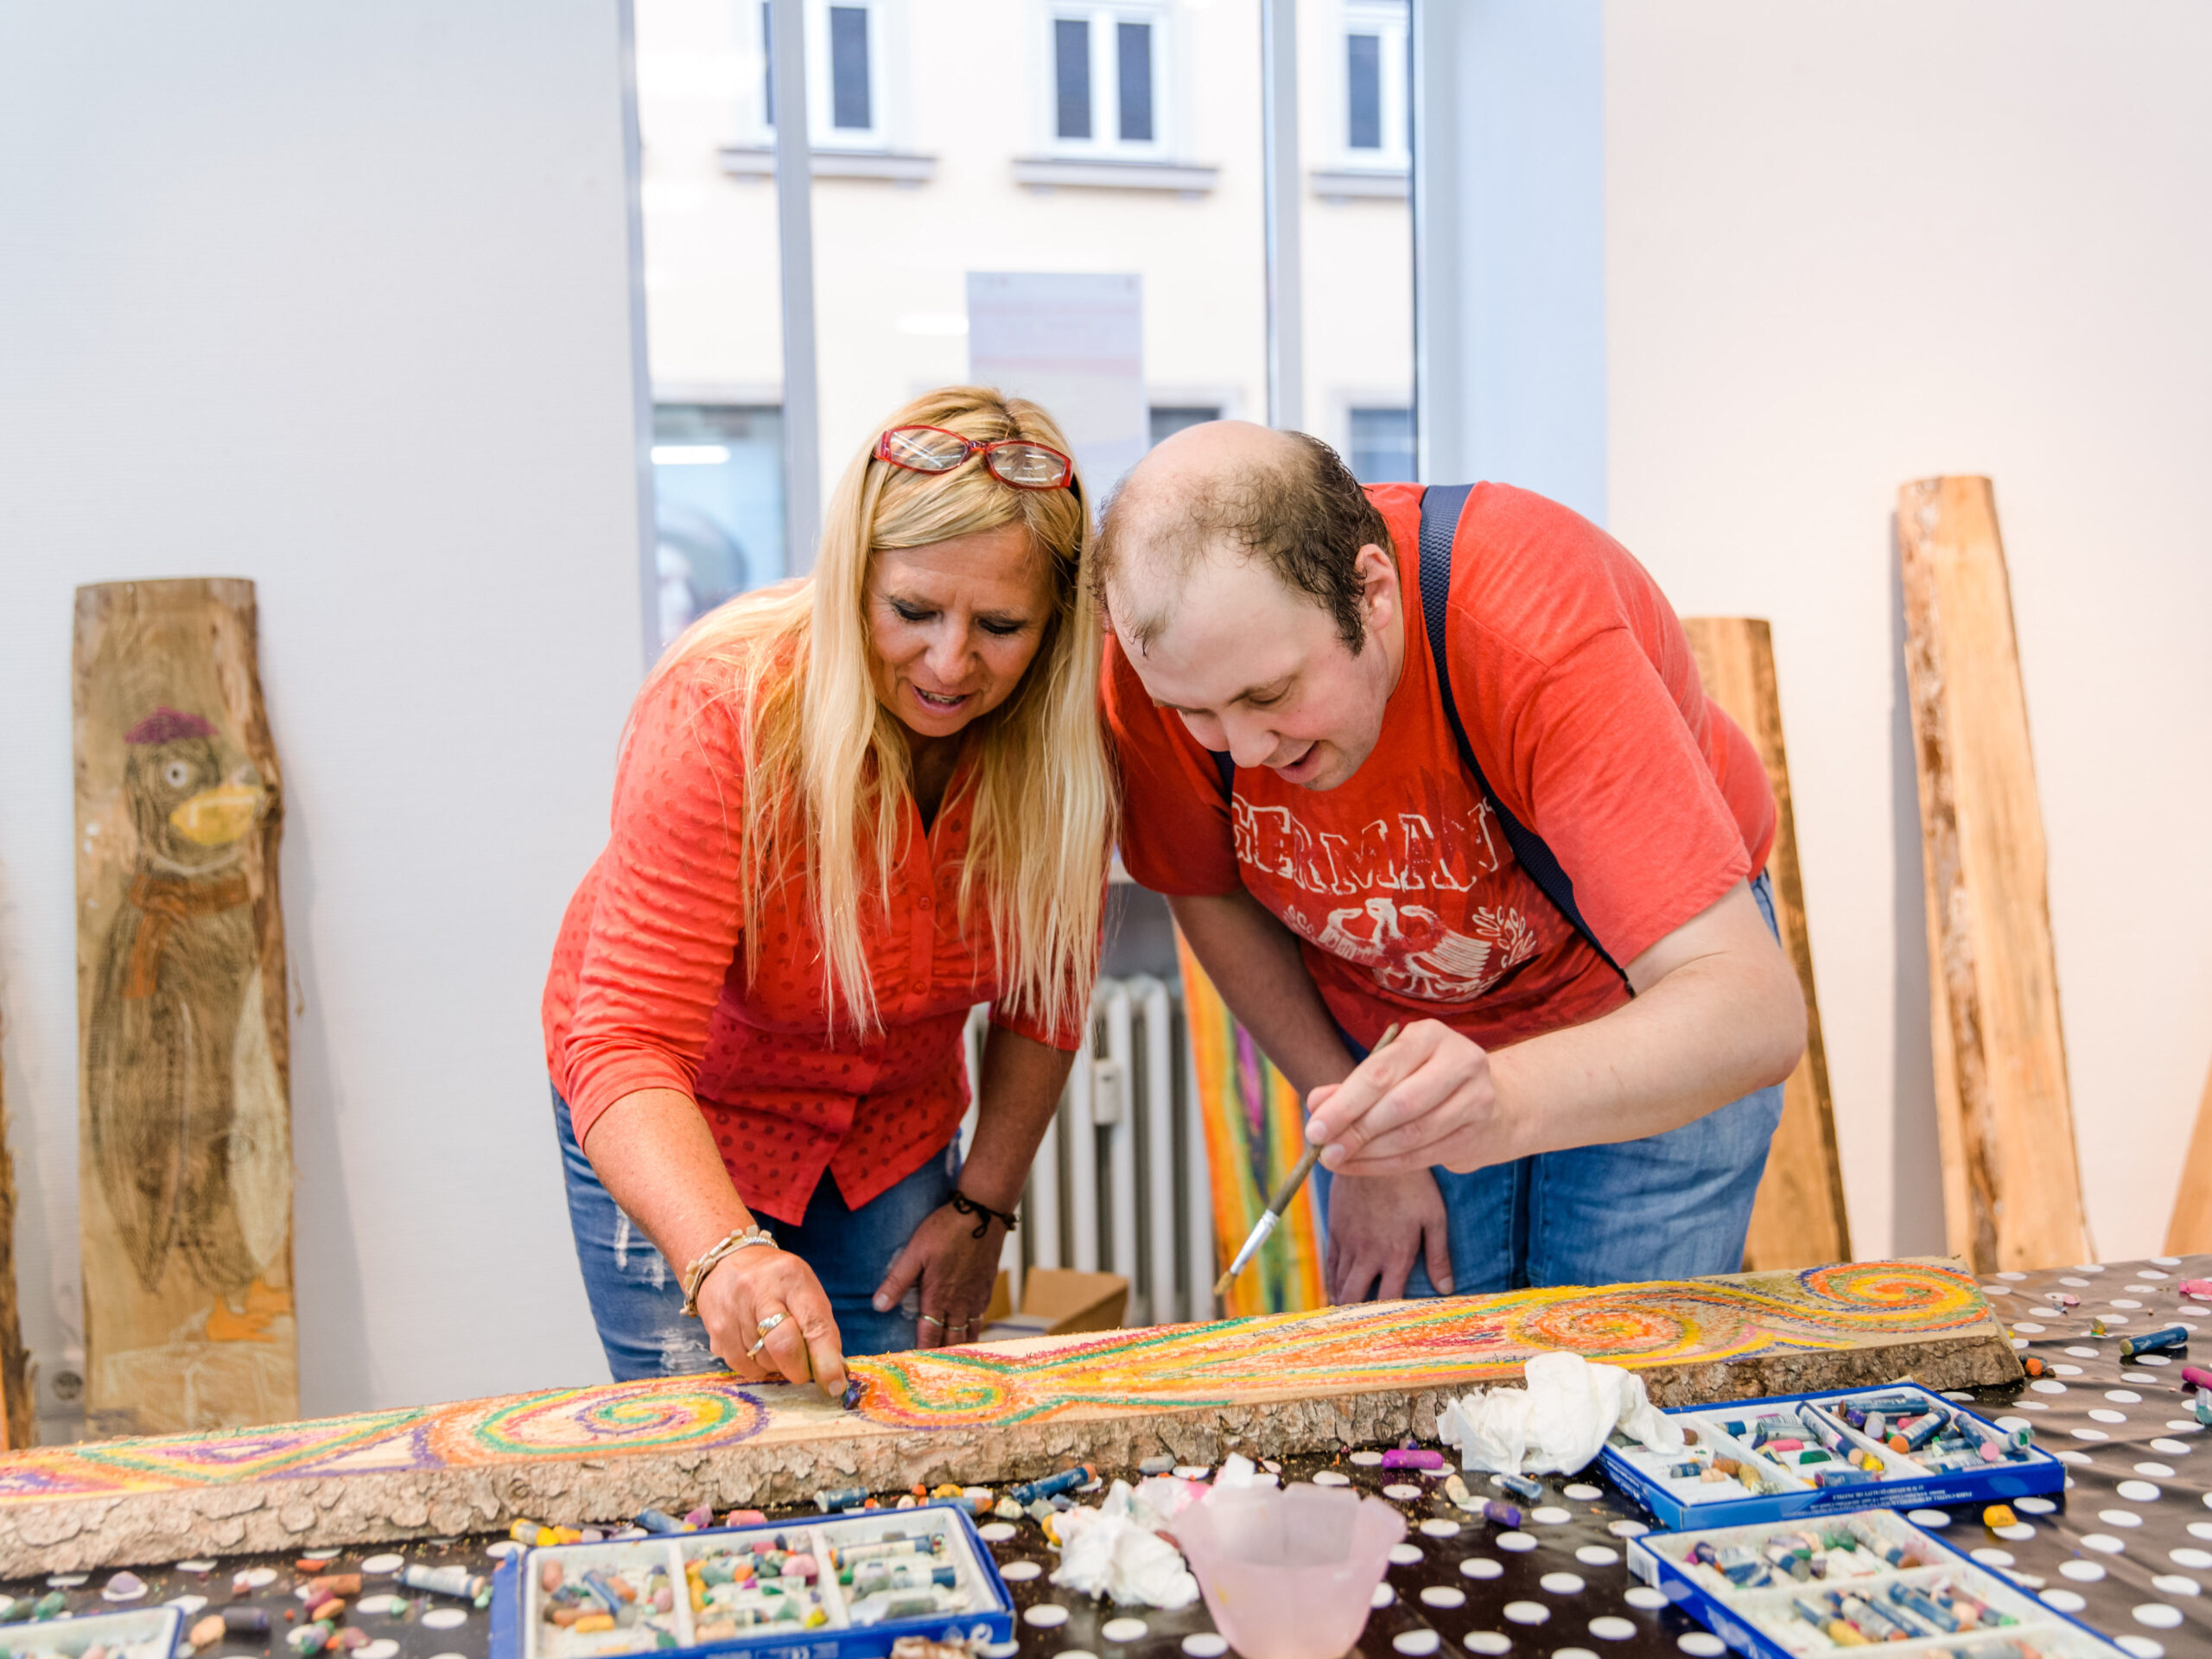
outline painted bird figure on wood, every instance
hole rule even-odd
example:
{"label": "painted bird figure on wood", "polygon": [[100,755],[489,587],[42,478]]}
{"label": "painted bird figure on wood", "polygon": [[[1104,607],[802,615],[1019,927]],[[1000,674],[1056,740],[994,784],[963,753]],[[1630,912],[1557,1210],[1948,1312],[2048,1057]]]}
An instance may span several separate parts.
{"label": "painted bird figure on wood", "polygon": [[87,1024],[88,1121],[98,1174],[131,1265],[149,1294],[160,1288],[174,1259],[208,1293],[203,1334],[215,1340],[251,1340],[291,1306],[288,1246],[291,1162],[286,1099],[272,1045],[261,969],[261,935],[245,864],[250,838],[271,802],[251,760],[230,764],[216,729],[206,718],[162,706],[128,730],[124,792],[138,845],[130,882],[106,940]]}

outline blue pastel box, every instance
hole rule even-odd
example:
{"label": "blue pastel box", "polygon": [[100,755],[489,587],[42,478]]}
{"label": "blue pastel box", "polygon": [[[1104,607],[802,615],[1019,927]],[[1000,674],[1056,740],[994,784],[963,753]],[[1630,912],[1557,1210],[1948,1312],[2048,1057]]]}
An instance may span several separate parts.
{"label": "blue pastel box", "polygon": [[[1836,1390],[1674,1409],[1666,1414],[1697,1434],[1697,1444],[1679,1454],[1656,1453],[1638,1445],[1605,1446],[1601,1463],[1614,1482],[1669,1529],[1752,1524],[1794,1516],[1947,1503],[1991,1504],[2040,1494],[2063,1495],[2065,1465],[2021,1435],[1911,1382],[1876,1388]],[[1923,1422],[1929,1413],[1939,1414],[1939,1427],[1921,1452],[1896,1451],[1885,1440],[1901,1425]],[[1982,1442],[2002,1449],[1999,1459],[1948,1467]],[[1883,1416],[1881,1438],[1851,1421],[1872,1408]],[[1705,1478],[1707,1470],[1720,1459],[1733,1461],[1744,1477]],[[1876,1472],[1855,1469],[1843,1459],[1851,1453],[1879,1460]],[[1791,1426],[1792,1434],[1762,1441],[1761,1424]]]}
{"label": "blue pastel box", "polygon": [[[1013,1603],[994,1560],[964,1510],[945,1504],[926,1504],[906,1510],[873,1510],[760,1525],[632,1537],[516,1550],[494,1574],[489,1624],[489,1659],[612,1659],[620,1655],[743,1655],[747,1659],[887,1659],[903,1637],[961,1643],[1003,1644],[1013,1640]],[[802,1618],[731,1628],[742,1613],[714,1604],[695,1610],[687,1586],[686,1562],[728,1559],[747,1548],[814,1558],[817,1574],[791,1597]],[[645,1621],[642,1605],[626,1603],[621,1622],[613,1630],[578,1631],[551,1621],[561,1606],[601,1606],[608,1587],[645,1594],[657,1581],[671,1586],[672,1607],[657,1624]],[[760,1577],[740,1580],[728,1592],[760,1605],[766,1586],[798,1581]],[[549,1563],[559,1566],[562,1586],[595,1586],[587,1601],[565,1601],[547,1586]]]}
{"label": "blue pastel box", "polygon": [[[1865,1645],[1899,1657],[1942,1655],[1943,1659],[2015,1659],[2030,1651],[2042,1659],[2120,1659],[2119,1647],[1892,1511],[1870,1510],[1805,1525],[1825,1543],[1821,1575],[1798,1579],[1787,1563],[1790,1522],[1646,1535],[1628,1544],[1629,1571],[1749,1659],[1802,1659]],[[1769,1583],[1735,1584],[1719,1564],[1747,1555],[1769,1565]],[[1838,1535],[1847,1532],[1857,1548],[1836,1548]]]}
{"label": "blue pastel box", "polygon": [[60,1655],[65,1659],[79,1659],[95,1647],[103,1649],[109,1659],[170,1659],[183,1643],[181,1610],[166,1604],[118,1611],[107,1610],[27,1623],[0,1625],[0,1653]]}

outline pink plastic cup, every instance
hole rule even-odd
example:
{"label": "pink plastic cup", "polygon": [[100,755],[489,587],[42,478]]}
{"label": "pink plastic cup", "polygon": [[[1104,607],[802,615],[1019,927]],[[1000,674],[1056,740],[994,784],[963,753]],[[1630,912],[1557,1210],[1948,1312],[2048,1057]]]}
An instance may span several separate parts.
{"label": "pink plastic cup", "polygon": [[1245,1659],[1338,1659],[1357,1643],[1368,1619],[1374,1592],[1387,1571],[1390,1549],[1406,1535],[1406,1519],[1394,1507],[1342,1488],[1324,1488],[1301,1483],[1285,1488],[1218,1489],[1175,1518],[1173,1528],[1218,1630]]}

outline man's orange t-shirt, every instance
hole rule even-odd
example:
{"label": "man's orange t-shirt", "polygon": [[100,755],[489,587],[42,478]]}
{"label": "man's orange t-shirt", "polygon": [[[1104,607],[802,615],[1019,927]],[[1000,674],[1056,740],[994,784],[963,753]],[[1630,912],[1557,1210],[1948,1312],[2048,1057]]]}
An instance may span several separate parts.
{"label": "man's orange t-shirt", "polygon": [[[1139,883],[1168,895],[1221,895],[1243,886],[1300,937],[1303,957],[1332,1014],[1358,1042],[1370,1046],[1392,1021],[1439,1018],[1488,1048],[1595,1019],[1627,1001],[1626,988],[1521,868],[1460,759],[1442,707],[1421,607],[1418,485],[1381,485],[1366,491],[1389,524],[1406,603],[1405,659],[1376,748],[1350,780],[1326,792],[1281,782],[1271,771],[1239,769],[1225,800],[1214,760],[1174,714],[1154,706],[1115,639],[1107,644],[1106,701],[1125,790],[1122,856]],[[1456,531],[1447,637],[1452,683],[1475,756],[1502,804],[1548,845],[1572,880],[1579,908],[1610,954],[1624,965],[1764,867],[1774,834],[1776,809],[1759,757],[1742,732],[1705,697],[1684,630],[1654,581],[1618,543],[1567,508],[1525,491],[1489,483],[1472,490]]]}

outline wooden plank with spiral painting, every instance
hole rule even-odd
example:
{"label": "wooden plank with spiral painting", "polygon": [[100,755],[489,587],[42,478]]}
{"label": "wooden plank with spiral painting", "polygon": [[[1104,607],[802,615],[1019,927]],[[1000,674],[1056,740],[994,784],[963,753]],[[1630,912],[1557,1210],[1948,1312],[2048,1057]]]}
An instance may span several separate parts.
{"label": "wooden plank with spiral painting", "polygon": [[77,590],[73,664],[80,1038],[80,1210],[86,1326],[88,1427],[94,1435],[157,1433],[284,1421],[298,1412],[291,1261],[292,1185],[284,950],[277,896],[280,782],[257,680],[253,584],[238,579],[93,584]]}

